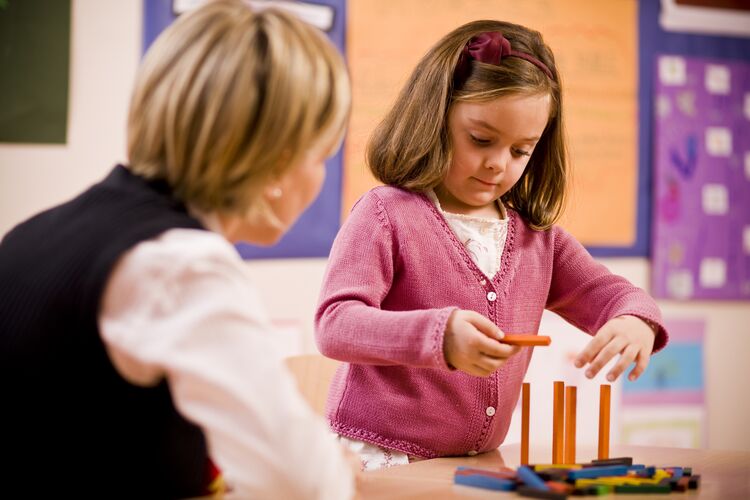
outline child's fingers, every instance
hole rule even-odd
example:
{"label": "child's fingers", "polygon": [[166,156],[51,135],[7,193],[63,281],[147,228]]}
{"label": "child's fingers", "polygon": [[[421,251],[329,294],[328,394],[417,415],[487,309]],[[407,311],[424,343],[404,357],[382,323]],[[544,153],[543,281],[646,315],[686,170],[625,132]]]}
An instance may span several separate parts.
{"label": "child's fingers", "polygon": [[494,370],[489,370],[477,364],[472,364],[471,369],[468,373],[475,376],[482,377],[487,377],[492,374]]}
{"label": "child's fingers", "polygon": [[496,340],[503,337],[503,333],[501,329],[485,316],[474,311],[466,311],[467,313],[466,320],[474,326],[479,332],[488,337]]}
{"label": "child's fingers", "polygon": [[507,360],[509,356],[499,357],[487,355],[486,353],[479,353],[482,360],[482,365],[488,368],[490,368],[494,371],[500,368]]}
{"label": "child's fingers", "polygon": [[495,358],[491,358],[484,356],[480,356],[474,364],[476,366],[480,368],[484,373],[489,374],[494,372],[499,367],[497,363]]}
{"label": "child's fingers", "polygon": [[519,352],[522,348],[522,346],[499,343],[492,340],[494,349],[493,354],[489,353],[484,353],[486,355],[501,359],[503,361],[509,357]]}
{"label": "child's fingers", "polygon": [[486,356],[499,359],[504,360],[518,352],[520,346],[512,346],[507,344],[503,344],[487,337],[480,337],[477,342],[478,352]]}
{"label": "child's fingers", "polygon": [[611,340],[612,335],[607,328],[598,332],[576,358],[573,363],[577,368],[581,368],[592,361],[607,343]]}
{"label": "child's fingers", "polygon": [[636,358],[636,365],[630,373],[628,377],[629,381],[635,381],[646,369],[649,363],[650,358],[650,354],[645,354],[644,351],[640,351]]}
{"label": "child's fingers", "polygon": [[599,352],[591,363],[584,375],[588,378],[594,378],[598,373],[611,359],[625,348],[626,343],[622,338],[615,337],[610,340]]}
{"label": "child's fingers", "polygon": [[639,350],[639,347],[631,344],[625,348],[616,364],[612,368],[607,375],[607,380],[612,382],[618,378],[631,363],[635,360]]}

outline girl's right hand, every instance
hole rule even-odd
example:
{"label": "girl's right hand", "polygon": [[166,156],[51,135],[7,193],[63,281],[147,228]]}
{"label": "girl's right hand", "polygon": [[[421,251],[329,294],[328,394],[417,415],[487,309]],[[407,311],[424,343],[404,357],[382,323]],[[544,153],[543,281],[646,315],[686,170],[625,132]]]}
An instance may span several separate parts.
{"label": "girl's right hand", "polygon": [[489,376],[501,367],[508,358],[519,351],[521,347],[504,344],[499,341],[505,335],[494,323],[484,316],[474,311],[457,309],[451,313],[447,323],[444,338],[444,355],[447,363],[451,366],[468,374],[483,377]]}

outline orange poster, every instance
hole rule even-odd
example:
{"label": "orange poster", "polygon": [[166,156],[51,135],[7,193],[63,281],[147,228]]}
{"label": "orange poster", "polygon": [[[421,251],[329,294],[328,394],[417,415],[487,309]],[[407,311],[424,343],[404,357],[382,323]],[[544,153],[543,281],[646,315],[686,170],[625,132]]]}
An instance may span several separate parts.
{"label": "orange poster", "polygon": [[350,0],[348,4],[348,57],[353,83],[353,114],[346,147],[343,199],[343,217],[363,193],[376,184],[365,165],[364,156],[366,142],[373,129],[384,115],[419,59],[440,37],[463,23],[480,18],[493,18],[517,23],[540,31],[554,52],[563,83],[565,114],[573,176],[571,197],[562,223],[585,245],[627,247],[635,243],[637,207],[637,0],[613,0],[605,2],[594,0],[477,0],[471,1],[441,0]]}

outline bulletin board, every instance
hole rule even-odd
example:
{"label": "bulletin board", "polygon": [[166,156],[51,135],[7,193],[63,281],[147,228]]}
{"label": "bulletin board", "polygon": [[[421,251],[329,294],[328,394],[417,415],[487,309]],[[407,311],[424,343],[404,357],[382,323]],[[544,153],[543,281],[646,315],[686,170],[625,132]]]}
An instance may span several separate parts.
{"label": "bulletin board", "polygon": [[349,60],[353,83],[354,108],[346,149],[343,206],[343,218],[362,194],[376,184],[364,163],[365,146],[370,133],[383,117],[418,60],[439,38],[465,22],[485,18],[506,20],[539,30],[555,54],[563,82],[566,127],[568,132],[574,183],[571,200],[561,223],[596,254],[645,254],[647,246],[638,222],[645,217],[639,201],[650,193],[640,182],[638,156],[638,84],[637,63],[638,6],[636,0],[620,0],[613,2],[528,0],[521,2],[514,0],[415,0],[407,2],[383,2],[379,0],[358,0],[349,4]]}
{"label": "bulletin board", "polygon": [[655,81],[654,154],[654,181],[653,292],[658,297],[682,299],[750,299],[750,63],[669,55],[658,57]]}
{"label": "bulletin board", "polygon": [[750,63],[750,38],[742,37],[697,35],[664,31],[659,25],[659,2],[641,1],[640,25],[641,47],[640,62],[641,79],[649,82],[641,87],[640,163],[653,163],[652,250],[653,263],[652,292],[657,297],[677,299],[750,299],[750,230],[746,230],[749,215],[748,194],[747,153],[750,148],[748,126],[750,80],[747,68]]}
{"label": "bulletin board", "polygon": [[[340,226],[343,151],[341,150],[326,162],[327,171],[326,178],[319,197],[306,211],[280,242],[272,247],[262,247],[241,243],[236,246],[245,259],[258,258],[318,257],[326,257]],[[143,47],[144,53],[163,29],[171,23],[184,8],[193,7],[202,2],[193,0],[144,0],[144,18]],[[331,22],[321,27],[341,52],[345,54],[346,26],[346,0],[308,0],[295,3],[327,7],[332,15],[322,15]]]}
{"label": "bulletin board", "polygon": [[66,144],[67,138],[68,100],[71,20],[71,0],[0,0],[0,76],[0,143]]}

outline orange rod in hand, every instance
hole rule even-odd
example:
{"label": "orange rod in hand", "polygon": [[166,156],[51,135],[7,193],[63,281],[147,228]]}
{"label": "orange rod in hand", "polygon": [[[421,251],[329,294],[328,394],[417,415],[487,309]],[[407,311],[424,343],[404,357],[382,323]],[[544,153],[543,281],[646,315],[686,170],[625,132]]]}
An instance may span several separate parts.
{"label": "orange rod in hand", "polygon": [[499,341],[510,345],[527,346],[546,346],[550,345],[551,341],[550,337],[531,334],[505,334],[505,336]]}
{"label": "orange rod in hand", "polygon": [[522,388],[522,409],[521,432],[521,448],[520,465],[529,465],[529,432],[530,410],[530,383],[523,383]]}
{"label": "orange rod in hand", "polygon": [[564,382],[560,381],[554,381],[553,406],[553,432],[552,455],[552,464],[563,464],[563,449],[564,427]]}
{"label": "orange rod in hand", "polygon": [[611,386],[607,384],[603,384],[600,388],[599,415],[599,428],[598,451],[598,459],[600,460],[609,458],[609,443],[610,421],[610,404]]}
{"label": "orange rod in hand", "polygon": [[569,386],[565,388],[565,427],[564,458],[564,463],[569,464],[576,464],[576,416],[577,394],[577,388],[574,386]]}

